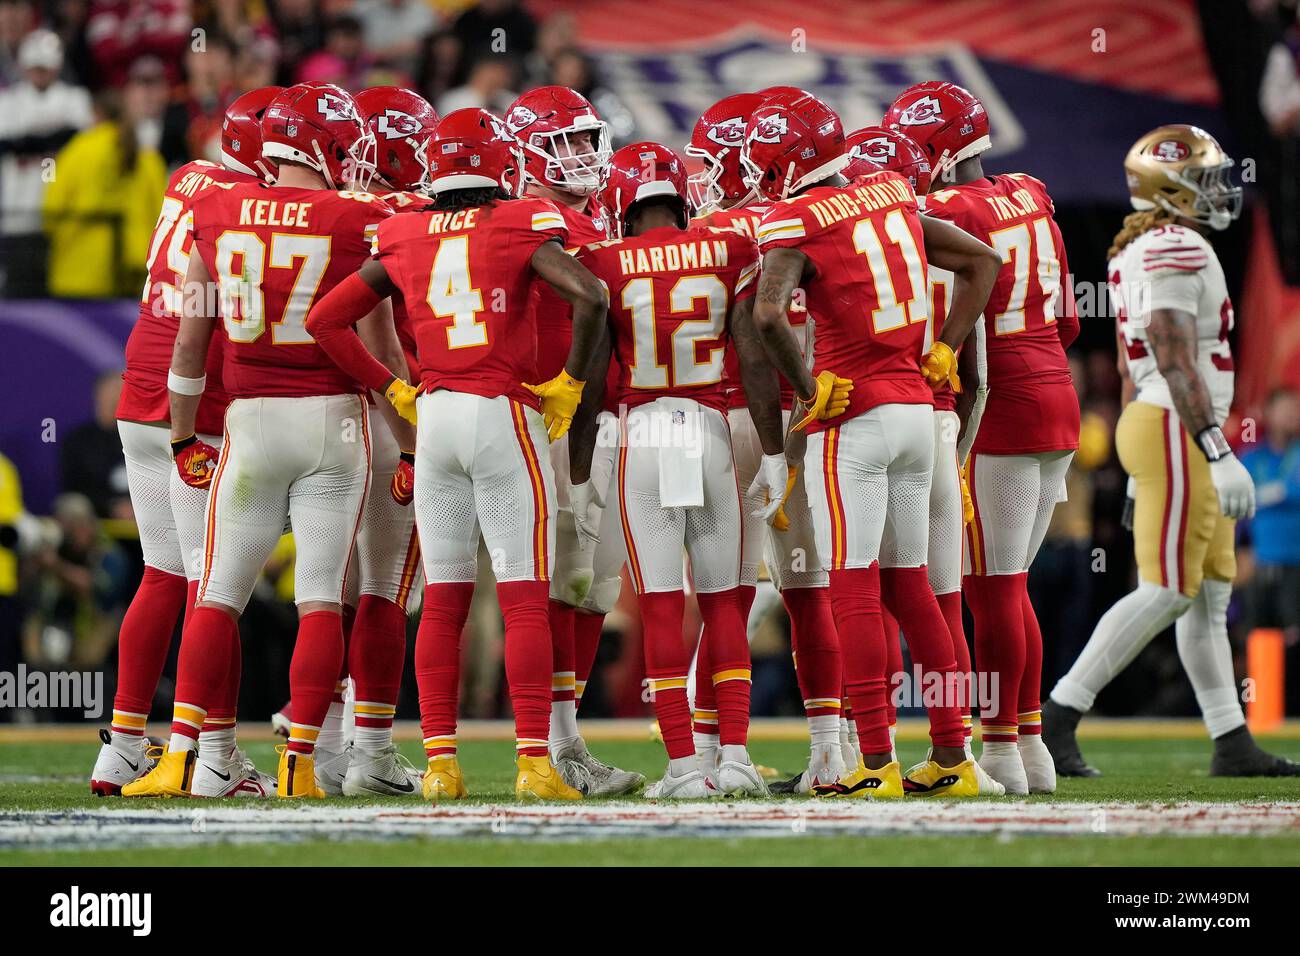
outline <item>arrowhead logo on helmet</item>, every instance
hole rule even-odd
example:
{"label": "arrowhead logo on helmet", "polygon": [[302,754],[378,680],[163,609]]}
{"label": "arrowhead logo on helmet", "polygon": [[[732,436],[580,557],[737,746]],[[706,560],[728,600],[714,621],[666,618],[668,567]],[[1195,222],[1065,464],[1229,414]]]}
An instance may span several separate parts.
{"label": "arrowhead logo on helmet", "polygon": [[324,118],[328,120],[337,121],[359,118],[352,104],[347,101],[328,91],[323,91],[318,99],[317,108]]}
{"label": "arrowhead logo on helmet", "polygon": [[916,126],[936,124],[943,120],[941,105],[935,96],[927,96],[918,100],[901,113],[898,119],[899,126]]}
{"label": "arrowhead logo on helmet", "polygon": [[378,117],[376,128],[386,139],[400,139],[418,133],[421,127],[418,121],[408,113],[390,108]]}
{"label": "arrowhead logo on helmet", "polygon": [[517,105],[511,109],[505,118],[505,122],[511,133],[516,133],[535,122],[538,117],[534,111],[525,106]]}
{"label": "arrowhead logo on helmet", "polygon": [[787,119],[783,115],[774,114],[763,118],[756,124],[749,136],[749,141],[769,144],[779,144],[789,131]]}
{"label": "arrowhead logo on helmet", "polygon": [[740,146],[743,142],[746,125],[746,119],[741,116],[736,116],[721,121],[710,126],[705,136],[710,140],[722,146]]}

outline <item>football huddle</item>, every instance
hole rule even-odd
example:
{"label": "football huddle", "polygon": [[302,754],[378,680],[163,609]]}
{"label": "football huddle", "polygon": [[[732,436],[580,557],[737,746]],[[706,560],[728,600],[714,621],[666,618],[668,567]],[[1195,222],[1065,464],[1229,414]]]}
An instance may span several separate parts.
{"label": "football huddle", "polygon": [[[1075,734],[1098,694],[1170,625],[1214,748],[1210,773],[1225,776],[1300,776],[1300,765],[1259,749],[1244,722],[1227,634],[1236,520],[1254,514],[1255,486],[1221,431],[1233,397],[1232,306],[1210,236],[1242,210],[1229,156],[1196,126],[1163,125],[1136,141],[1123,164],[1133,207],[1110,248],[1108,275],[1127,397],[1115,441],[1129,484],[1139,583],[1106,614],[1064,678],[1043,689],[1043,640],[1026,583],[1079,445],[1080,407],[1065,353],[1081,327],[1049,186],[1029,175],[984,170],[994,134],[981,101],[953,82],[922,82],[903,90],[876,125],[853,131],[818,96],[786,85],[726,96],[699,116],[684,156],[656,141],[612,148],[608,127],[585,97],[561,85],[527,91],[500,117],[477,107],[442,115],[411,90],[377,86],[354,95],[326,82],[256,89],[234,100],[223,118],[220,164],[194,160],[172,173],[155,230],[117,414],[146,569],[120,629],[117,697],[89,785],[100,796],[404,796],[447,802],[476,794],[457,757],[462,638],[485,549],[504,623],[505,670],[515,726],[517,798],[562,801],[621,796],[668,800],[796,794],[831,800],[1006,797],[1055,792],[1058,776],[1093,776]],[[256,768],[237,744],[241,615],[279,538],[293,531],[298,629],[290,670],[287,738],[275,777]],[[609,765],[586,746],[578,717],[604,623],[628,577],[642,618],[646,691],[667,758],[658,781]],[[770,781],[747,752],[752,670],[746,624],[764,576],[784,603],[808,733],[808,765],[788,781]],[[392,740],[410,613],[420,606],[414,660],[426,767],[413,768]],[[905,769],[894,751],[904,646],[924,697],[931,746],[925,760]],[[158,748],[145,729],[179,618],[183,618],[170,737]],[[704,630],[693,653],[682,638],[688,598],[697,603]]]}

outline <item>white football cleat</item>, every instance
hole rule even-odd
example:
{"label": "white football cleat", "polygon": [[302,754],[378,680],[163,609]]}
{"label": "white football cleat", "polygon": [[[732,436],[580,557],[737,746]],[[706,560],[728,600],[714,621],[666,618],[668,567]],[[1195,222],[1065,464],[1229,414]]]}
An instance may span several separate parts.
{"label": "white football cleat", "polygon": [[705,779],[710,791],[709,796],[720,795],[717,786],[717,774],[721,751],[720,747],[713,746],[702,750],[697,750],[696,757],[700,772]]}
{"label": "white football cleat", "polygon": [[981,755],[977,763],[992,779],[1002,785],[1007,795],[1027,795],[1029,791],[1027,775],[1018,747],[1015,743],[1003,741],[983,743]]}
{"label": "white football cleat", "polygon": [[122,787],[144,776],[155,766],[157,757],[150,755],[146,738],[140,737],[136,746],[121,747],[114,745],[109,730],[101,729],[99,733],[102,745],[93,768],[90,780],[90,791],[97,796],[119,796]]}
{"label": "white football cleat", "polygon": [[718,767],[716,790],[724,796],[743,796],[764,797],[769,796],[768,788],[757,767],[751,762],[745,763],[735,760],[721,761]]}
{"label": "white football cleat", "polygon": [[577,737],[551,756],[564,782],[586,796],[615,796],[631,794],[641,787],[646,780],[642,774],[622,770],[602,762],[591,754],[582,738]]}
{"label": "white football cleat", "polygon": [[338,796],[343,794],[343,784],[347,774],[352,755],[350,748],[335,752],[316,747],[313,754],[314,762],[314,770],[317,786],[329,796]]}
{"label": "white football cleat", "polygon": [[396,743],[376,752],[367,752],[354,747],[350,748],[351,757],[341,788],[343,794],[347,796],[409,796],[422,794],[422,775],[398,749]]}
{"label": "white football cleat", "polygon": [[662,779],[646,789],[645,795],[646,799],[702,799],[710,797],[709,786],[699,769],[693,769],[682,775],[675,777],[671,775],[671,768],[669,768]]}
{"label": "white football cleat", "polygon": [[1018,737],[1017,745],[1027,779],[1028,792],[1049,794],[1056,792],[1056,775],[1054,761],[1040,734],[1023,734]]}
{"label": "white football cleat", "polygon": [[990,776],[979,763],[973,761],[974,774],[978,783],[980,796],[1006,796],[1006,787]]}
{"label": "white football cleat", "polygon": [[240,797],[270,798],[276,794],[277,780],[273,776],[260,772],[242,750],[234,749],[228,757],[223,759],[198,754],[191,786],[191,796],[213,798]]}

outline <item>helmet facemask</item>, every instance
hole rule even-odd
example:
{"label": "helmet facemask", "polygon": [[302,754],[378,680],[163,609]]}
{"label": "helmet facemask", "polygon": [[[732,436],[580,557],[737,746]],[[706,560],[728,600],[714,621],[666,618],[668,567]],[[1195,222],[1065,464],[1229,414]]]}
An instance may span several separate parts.
{"label": "helmet facemask", "polygon": [[[607,125],[602,121],[581,116],[572,126],[552,132],[531,133],[523,145],[545,162],[544,184],[566,190],[578,195],[591,195],[599,187],[601,171],[613,154]],[[596,145],[581,144],[577,137],[583,134],[594,134]],[[539,139],[543,141],[540,146],[532,141]]]}

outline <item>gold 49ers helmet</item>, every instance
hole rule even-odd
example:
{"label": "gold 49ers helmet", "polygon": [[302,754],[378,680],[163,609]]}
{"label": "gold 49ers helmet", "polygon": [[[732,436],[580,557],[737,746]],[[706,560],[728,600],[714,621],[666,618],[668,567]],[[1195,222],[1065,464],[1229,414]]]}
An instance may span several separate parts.
{"label": "gold 49ers helmet", "polygon": [[1132,206],[1139,211],[1161,207],[1180,217],[1220,230],[1225,229],[1240,213],[1242,205],[1242,187],[1232,185],[1228,176],[1234,163],[1213,136],[1201,129],[1190,125],[1170,124],[1158,128],[1140,138],[1129,151],[1124,162]]}

